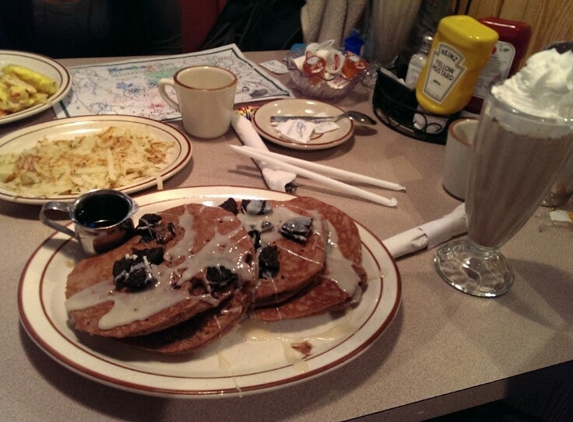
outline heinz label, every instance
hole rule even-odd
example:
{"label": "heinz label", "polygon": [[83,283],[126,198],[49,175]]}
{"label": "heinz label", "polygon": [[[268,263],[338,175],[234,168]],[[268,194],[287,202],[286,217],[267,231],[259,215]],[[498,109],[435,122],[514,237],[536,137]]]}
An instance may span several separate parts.
{"label": "heinz label", "polygon": [[426,95],[436,102],[441,104],[464,74],[467,69],[463,65],[465,58],[459,51],[449,44],[443,43],[439,43],[437,48],[433,49],[429,58],[429,65],[423,90]]}

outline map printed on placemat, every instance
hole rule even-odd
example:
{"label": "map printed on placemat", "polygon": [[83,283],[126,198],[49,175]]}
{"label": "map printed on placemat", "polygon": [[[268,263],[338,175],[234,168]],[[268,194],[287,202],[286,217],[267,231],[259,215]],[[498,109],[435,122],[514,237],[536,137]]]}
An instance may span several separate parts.
{"label": "map printed on placemat", "polygon": [[195,65],[215,65],[232,71],[237,76],[238,81],[235,104],[278,98],[293,97],[292,93],[288,88],[261,69],[254,63],[246,58],[235,44],[184,55],[163,56],[95,65],[76,66],[68,69],[72,76],[72,88],[66,98],[54,106],[57,117],[61,118],[85,115],[102,115],[117,114],[146,117],[161,121],[177,119],[181,116],[161,99],[157,88],[160,78],[171,78],[176,71],[184,67]]}

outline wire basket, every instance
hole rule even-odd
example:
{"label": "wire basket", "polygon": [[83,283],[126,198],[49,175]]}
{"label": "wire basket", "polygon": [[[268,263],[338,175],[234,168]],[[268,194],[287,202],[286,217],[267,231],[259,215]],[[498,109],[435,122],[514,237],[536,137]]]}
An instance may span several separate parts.
{"label": "wire basket", "polygon": [[[449,125],[455,120],[459,118],[459,113],[447,116],[439,115],[419,110],[415,92],[378,69],[376,83],[372,100],[374,112],[379,120],[384,124],[394,130],[409,137],[427,142],[439,144],[445,144]],[[418,123],[414,127],[414,117]]]}

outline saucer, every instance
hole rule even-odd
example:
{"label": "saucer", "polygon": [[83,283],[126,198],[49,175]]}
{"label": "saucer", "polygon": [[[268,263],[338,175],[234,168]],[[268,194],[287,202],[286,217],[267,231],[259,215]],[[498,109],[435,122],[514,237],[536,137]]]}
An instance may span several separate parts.
{"label": "saucer", "polygon": [[344,110],[326,103],[312,100],[298,99],[285,99],[268,103],[260,107],[255,113],[253,119],[255,130],[264,138],[274,143],[288,148],[302,150],[316,150],[332,148],[341,144],[350,139],[354,131],[354,123],[345,117],[336,122],[339,128],[333,131],[321,134],[315,134],[306,144],[297,143],[281,137],[277,131],[275,125],[271,124],[270,119],[273,115],[288,115],[328,116],[342,114]]}

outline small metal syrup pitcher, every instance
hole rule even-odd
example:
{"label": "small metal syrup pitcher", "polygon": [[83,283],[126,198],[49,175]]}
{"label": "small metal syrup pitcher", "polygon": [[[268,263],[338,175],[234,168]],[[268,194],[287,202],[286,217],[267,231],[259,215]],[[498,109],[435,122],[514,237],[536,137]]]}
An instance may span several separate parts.
{"label": "small metal syrup pitcher", "polygon": [[[41,222],[54,229],[77,239],[85,252],[89,254],[98,254],[114,248],[124,242],[132,236],[134,229],[132,215],[140,208],[132,198],[120,191],[105,189],[91,191],[78,197],[74,202],[52,201],[45,203],[42,207],[40,213]],[[74,224],[74,230],[57,223],[45,214],[50,211],[66,213]]]}

